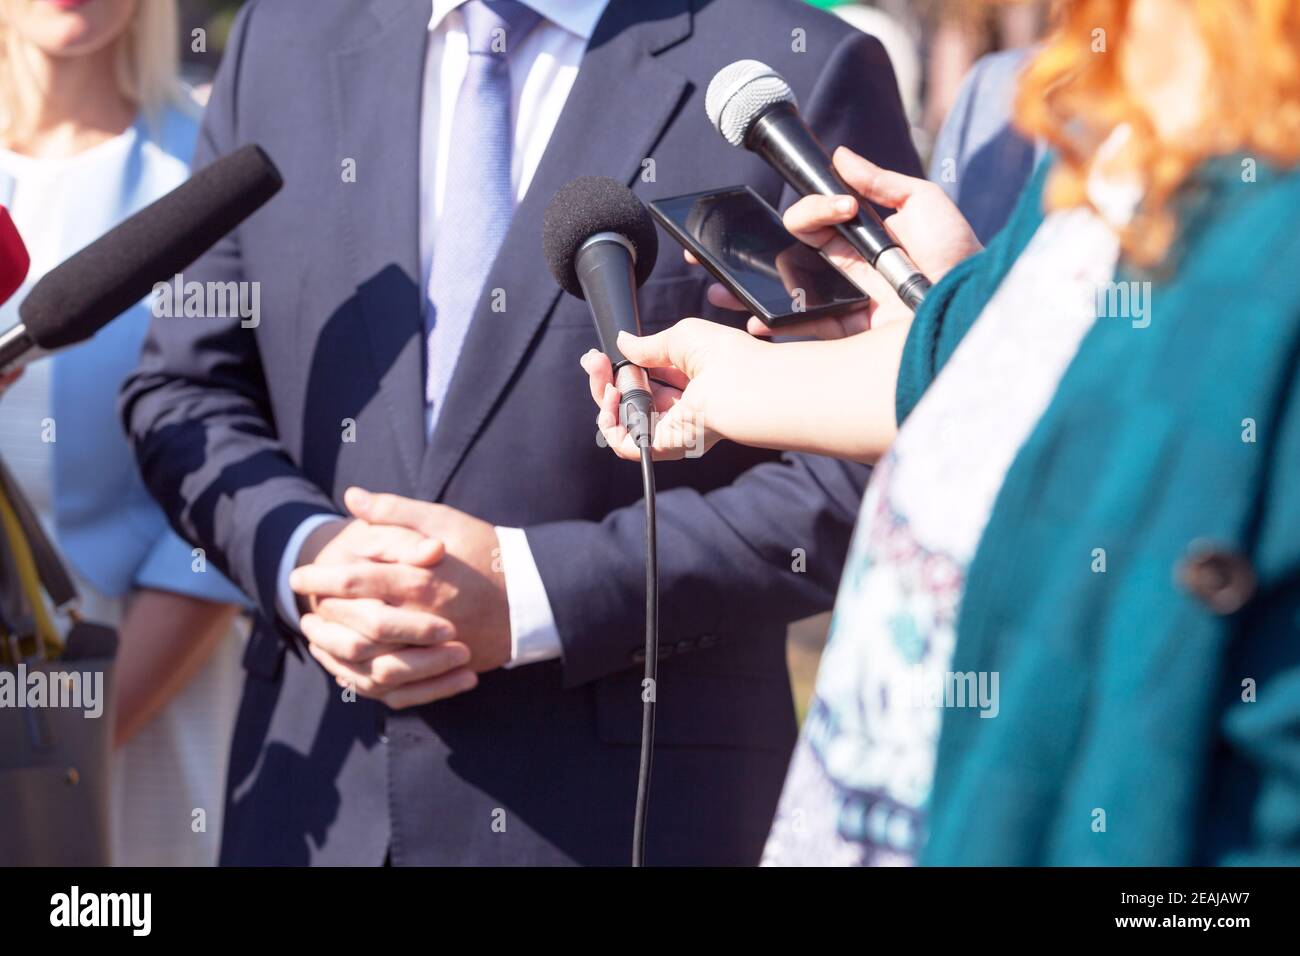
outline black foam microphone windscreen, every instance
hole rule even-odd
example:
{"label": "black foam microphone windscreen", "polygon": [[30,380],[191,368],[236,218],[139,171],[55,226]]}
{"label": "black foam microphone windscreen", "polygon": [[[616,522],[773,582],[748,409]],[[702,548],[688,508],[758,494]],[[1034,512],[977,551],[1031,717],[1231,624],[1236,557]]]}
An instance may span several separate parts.
{"label": "black foam microphone windscreen", "polygon": [[284,182],[268,155],[259,146],[249,143],[193,174],[185,183],[133,215],[45,275],[31,290],[18,311],[30,339],[43,349],[52,350],[82,341],[149,294],[155,284],[177,275],[276,194]]}
{"label": "black foam microphone windscreen", "polygon": [[658,237],[653,218],[643,204],[627,186],[607,177],[587,176],[572,180],[557,191],[545,210],[543,222],[543,254],[556,281],[565,291],[579,298],[585,298],[576,270],[577,253],[592,236],[604,233],[620,234],[631,243],[635,251],[635,277],[637,286],[642,285],[654,269],[658,250]]}

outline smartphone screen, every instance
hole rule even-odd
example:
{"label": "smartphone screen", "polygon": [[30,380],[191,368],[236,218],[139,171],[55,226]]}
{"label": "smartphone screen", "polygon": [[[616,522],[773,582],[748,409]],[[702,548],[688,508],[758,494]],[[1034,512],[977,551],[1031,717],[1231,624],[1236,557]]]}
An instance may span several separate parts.
{"label": "smartphone screen", "polygon": [[834,315],[864,306],[868,300],[864,294],[816,250],[791,237],[774,209],[749,187],[742,186],[652,201],[649,206],[664,227],[767,324],[775,326],[823,315]]}

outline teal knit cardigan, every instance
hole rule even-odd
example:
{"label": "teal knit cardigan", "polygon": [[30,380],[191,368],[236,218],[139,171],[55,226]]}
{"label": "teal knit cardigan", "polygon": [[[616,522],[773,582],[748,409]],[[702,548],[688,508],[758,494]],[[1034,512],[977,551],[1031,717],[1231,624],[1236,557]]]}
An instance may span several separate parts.
{"label": "teal knit cardigan", "polygon": [[[1206,166],[1184,192],[1178,205],[1181,237],[1167,274],[1146,276],[1121,267],[1115,281],[1149,289],[1149,319],[1099,317],[1007,475],[969,573],[958,624],[953,671],[998,673],[998,716],[981,719],[979,709],[945,709],[923,862],[940,865],[1300,863],[1300,352],[1300,175],[1236,157]],[[1010,222],[983,253],[961,265],[936,286],[916,318],[903,357],[897,394],[901,422],[962,340],[1040,224],[1048,160],[1034,177]]]}

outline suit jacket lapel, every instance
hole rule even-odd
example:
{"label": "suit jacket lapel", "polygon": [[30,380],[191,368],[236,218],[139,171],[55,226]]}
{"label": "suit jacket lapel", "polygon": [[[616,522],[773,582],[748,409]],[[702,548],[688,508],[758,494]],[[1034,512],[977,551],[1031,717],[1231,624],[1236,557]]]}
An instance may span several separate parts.
{"label": "suit jacket lapel", "polygon": [[[679,109],[689,83],[656,59],[655,54],[691,33],[689,0],[671,0],[650,5],[632,0],[613,0],[597,27],[547,149],[495,261],[464,344],[434,433],[422,463],[418,488],[421,497],[436,501],[506,390],[532,342],[561,295],[541,256],[541,220],[546,205],[559,186],[580,175],[604,175],[632,184],[670,117]],[[497,289],[504,292],[504,310],[494,311]]]}
{"label": "suit jacket lapel", "polygon": [[343,230],[341,238],[356,280],[374,373],[407,475],[405,485],[414,489],[426,441],[424,394],[421,270],[419,258],[419,213],[420,117],[429,6],[407,0],[369,0],[356,18],[362,39],[334,54],[332,76],[334,101],[339,104],[337,156],[355,158],[356,179],[340,187]]}

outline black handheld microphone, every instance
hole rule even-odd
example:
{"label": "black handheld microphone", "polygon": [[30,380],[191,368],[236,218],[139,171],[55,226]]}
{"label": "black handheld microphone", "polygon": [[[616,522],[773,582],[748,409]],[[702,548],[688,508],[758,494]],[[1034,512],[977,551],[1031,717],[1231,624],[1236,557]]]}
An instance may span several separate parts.
{"label": "black handheld microphone", "polygon": [[0,371],[13,364],[34,348],[50,351],[83,341],[149,294],[155,284],[180,272],[274,196],[284,183],[277,169],[262,148],[250,143],[195,173],[190,179],[109,231],[55,268],[34,285],[18,310],[22,322],[0,334]]}
{"label": "black handheld microphone", "polygon": [[621,330],[640,335],[640,322],[636,291],[654,269],[658,248],[658,237],[652,216],[631,190],[619,182],[605,177],[581,177],[566,184],[554,195],[545,212],[543,223],[543,252],[553,276],[565,291],[588,302],[603,352],[609,357],[622,398],[623,422],[639,445],[649,442],[653,404],[647,372],[630,362],[619,350],[616,337]]}
{"label": "black handheld microphone", "polygon": [[641,334],[636,291],[652,273],[658,252],[657,230],[650,214],[628,187],[605,177],[581,177],[563,186],[550,201],[543,219],[543,253],[554,278],[565,291],[588,302],[603,352],[609,357],[622,398],[621,419],[639,447],[645,506],[645,658],[642,691],[642,732],[633,825],[632,866],[644,865],[649,793],[653,758],[658,649],[658,579],[655,486],[652,462],[653,402],[647,373],[626,358],[616,344],[619,331]]}
{"label": "black handheld microphone", "polygon": [[[855,194],[834,169],[829,154],[799,114],[796,98],[789,84],[775,70],[756,60],[739,60],[717,72],[706,92],[706,111],[713,126],[732,145],[758,153],[799,195],[822,195]],[[856,219],[837,227],[838,231],[891,285],[905,304],[915,311],[932,285],[888,232],[874,208],[862,202]]]}

